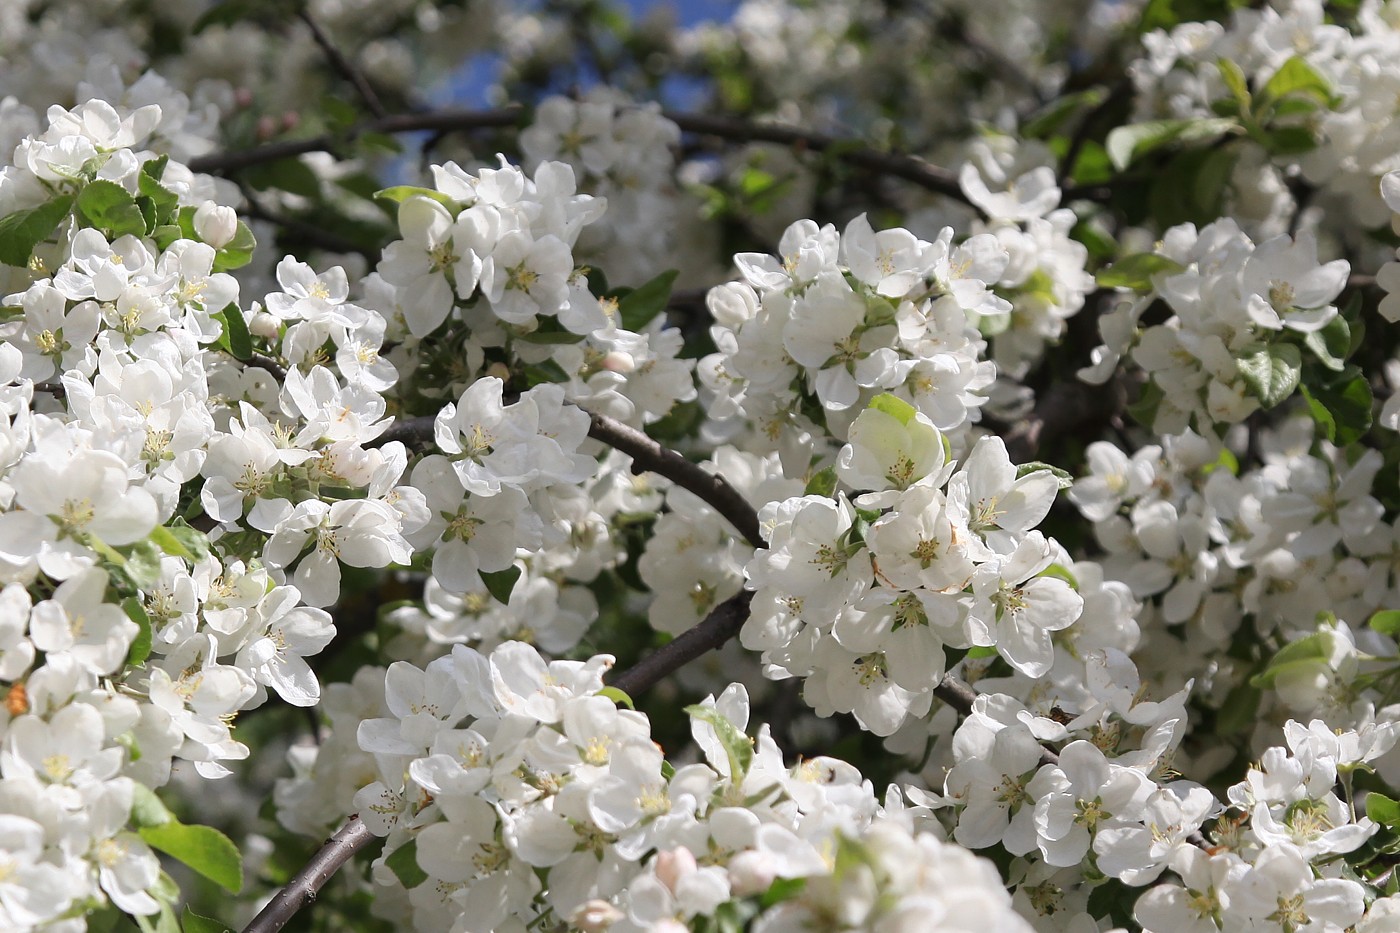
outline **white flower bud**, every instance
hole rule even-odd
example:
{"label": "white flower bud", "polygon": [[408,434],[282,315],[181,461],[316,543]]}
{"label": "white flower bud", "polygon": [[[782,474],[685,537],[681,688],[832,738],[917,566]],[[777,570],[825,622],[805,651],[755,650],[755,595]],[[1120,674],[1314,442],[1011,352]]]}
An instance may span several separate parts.
{"label": "white flower bud", "polygon": [[196,210],[193,220],[194,229],[202,241],[216,249],[220,249],[232,241],[237,231],[238,220],[235,211],[231,208],[207,201]]}
{"label": "white flower bud", "polygon": [[625,916],[618,908],[604,900],[592,899],[580,905],[570,916],[570,924],[584,933],[602,933]]}
{"label": "white flower bud", "polygon": [[250,333],[261,338],[272,340],[277,338],[280,323],[277,317],[265,311],[257,311],[248,324]]}
{"label": "white flower bud", "polygon": [[730,860],[727,866],[732,893],[737,897],[745,897],[759,894],[768,890],[777,877],[776,860],[772,854],[761,850],[749,850],[737,854]]}

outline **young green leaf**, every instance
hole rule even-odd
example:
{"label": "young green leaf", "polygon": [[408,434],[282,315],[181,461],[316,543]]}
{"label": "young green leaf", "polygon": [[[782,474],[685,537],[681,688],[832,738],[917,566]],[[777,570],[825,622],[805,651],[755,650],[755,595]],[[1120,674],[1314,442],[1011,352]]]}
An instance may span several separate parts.
{"label": "young green leaf", "polygon": [[237,360],[245,361],[252,357],[252,343],[251,336],[241,310],[236,303],[231,303],[223,309],[223,316],[229,351]]}
{"label": "young green leaf", "polygon": [[1259,347],[1241,355],[1237,361],[1239,371],[1246,384],[1265,409],[1273,408],[1292,395],[1299,383],[1301,372],[1301,352],[1295,344],[1279,343]]}
{"label": "young green leaf", "polygon": [[69,214],[74,202],[74,195],[60,195],[32,208],[16,211],[0,219],[0,263],[22,268],[27,266],[35,247],[50,236],[61,221]]}
{"label": "young green leaf", "polygon": [[385,863],[404,886],[411,890],[426,881],[428,876],[418,863],[416,856],[416,838],[398,848],[385,859]]}
{"label": "young green leaf", "polygon": [[669,301],[673,284],[678,274],[678,270],[667,270],[620,298],[618,307],[621,326],[628,331],[641,332],[656,316],[664,311]]}
{"label": "young green leaf", "polygon": [[152,624],[141,600],[135,596],[131,596],[122,601],[122,606],[128,617],[138,625],[138,631],[129,648],[126,662],[127,666],[139,666],[149,657],[152,647]]}
{"label": "young green leaf", "polygon": [[173,819],[165,823],[141,828],[138,833],[148,845],[175,858],[199,874],[220,885],[231,893],[239,893],[243,883],[243,871],[241,857],[237,848],[229,838],[214,828],[201,825],[185,825]]}
{"label": "young green leaf", "polygon": [[1095,278],[1098,285],[1105,288],[1121,287],[1143,292],[1149,291],[1152,287],[1151,276],[1160,273],[1172,274],[1182,271],[1184,267],[1169,258],[1153,253],[1137,253],[1129,256],[1098,272]]}
{"label": "young green leaf", "polygon": [[492,572],[478,571],[480,577],[490,593],[497,601],[503,604],[508,604],[514,587],[522,572],[518,566],[512,566],[500,571]]}
{"label": "young green leaf", "polygon": [[694,719],[709,724],[714,730],[728,758],[731,778],[736,783],[742,780],[751,765],[753,754],[752,741],[713,706],[693,705],[685,708],[685,712]]}

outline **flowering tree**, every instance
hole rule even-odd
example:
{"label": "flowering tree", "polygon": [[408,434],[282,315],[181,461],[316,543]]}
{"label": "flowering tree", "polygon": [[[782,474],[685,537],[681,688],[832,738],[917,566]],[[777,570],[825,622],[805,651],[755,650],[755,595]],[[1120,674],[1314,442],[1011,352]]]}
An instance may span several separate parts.
{"label": "flowering tree", "polygon": [[1400,928],[1400,305],[1400,2],[1176,0],[1005,3],[741,0],[722,23],[632,19],[598,0],[303,0],[154,4],[137,0],[23,0],[0,5],[0,755],[0,930],[667,931],[1390,931]]}

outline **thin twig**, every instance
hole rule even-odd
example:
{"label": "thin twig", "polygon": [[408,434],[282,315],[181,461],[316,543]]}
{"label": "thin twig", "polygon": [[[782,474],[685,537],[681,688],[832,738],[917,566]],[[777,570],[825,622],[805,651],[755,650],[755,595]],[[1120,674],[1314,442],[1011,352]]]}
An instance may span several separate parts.
{"label": "thin twig", "polygon": [[[604,415],[590,413],[589,436],[633,457],[633,473],[652,472],[668,479],[696,495],[716,510],[754,547],[765,547],[755,509],[723,477],[710,473],[642,432]],[[381,446],[395,440],[420,450],[433,440],[434,419],[431,415],[397,421],[373,441],[373,446]]]}
{"label": "thin twig", "polygon": [[[860,144],[857,140],[836,137],[799,128],[704,114],[669,112],[663,114],[686,132],[737,141],[768,142],[821,153],[832,150],[833,157],[883,175],[900,178],[969,205],[954,172],[910,155],[880,151]],[[525,111],[517,106],[491,110],[440,110],[383,117],[349,128],[348,139],[367,133],[394,134],[425,130],[444,132],[518,126]],[[332,150],[345,138],[324,135],[300,140],[286,140],[249,149],[217,153],[190,161],[190,168],[195,172],[224,173],[311,152]]]}
{"label": "thin twig", "polygon": [[191,160],[190,167],[195,172],[222,174],[232,173],[249,167],[312,152],[331,151],[351,139],[367,133],[386,134],[390,135],[424,130],[455,131],[518,126],[523,109],[515,106],[489,110],[442,110],[387,116],[360,124],[339,135],[324,135],[296,140],[286,140],[246,149],[221,152]]}
{"label": "thin twig", "polygon": [[904,179],[922,187],[972,206],[962,191],[955,173],[913,156],[876,150],[859,144],[850,139],[839,138],[800,128],[704,114],[669,112],[663,114],[686,132],[738,141],[769,142],[820,153],[835,149],[834,156],[846,162],[881,174]]}
{"label": "thin twig", "polygon": [[244,929],[244,933],[274,933],[281,930],[300,909],[315,900],[320,889],[358,852],[377,839],[357,816],[353,815],[312,857],[254,918]]}
{"label": "thin twig", "polygon": [[759,548],[766,546],[754,508],[719,475],[710,473],[640,431],[606,416],[590,413],[591,422],[589,433],[591,437],[633,457],[633,472],[654,472],[671,480],[699,497],[717,511],[752,545]]}
{"label": "thin twig", "polygon": [[316,43],[322,49],[333,68],[349,81],[374,117],[382,118],[386,116],[386,111],[364,74],[348,59],[307,11],[303,10],[297,15],[308,27]]}
{"label": "thin twig", "polygon": [[611,685],[634,697],[640,694],[691,661],[711,650],[718,649],[739,633],[748,616],[753,592],[742,591],[718,605],[701,621],[614,678]]}

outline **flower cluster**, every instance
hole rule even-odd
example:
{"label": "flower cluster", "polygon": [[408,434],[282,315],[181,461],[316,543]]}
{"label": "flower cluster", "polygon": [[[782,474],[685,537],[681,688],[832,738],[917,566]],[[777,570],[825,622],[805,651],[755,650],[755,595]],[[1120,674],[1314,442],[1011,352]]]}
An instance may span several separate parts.
{"label": "flower cluster", "polygon": [[[618,707],[601,684],[612,658],[547,662],[521,642],[505,642],[486,656],[463,646],[421,669],[399,662],[385,674],[387,717],[366,719],[358,728],[359,746],[374,755],[381,779],[359,790],[354,804],[373,831],[388,838],[374,875],[377,886],[404,889],[416,929],[497,929],[510,918],[519,923],[565,921],[584,930],[685,930],[694,921],[724,912],[752,919],[757,930],[802,929],[810,919],[836,912],[857,928],[884,929],[929,913],[957,922],[962,909],[997,918],[1000,929],[1025,929],[990,866],[938,840],[926,810],[903,810],[893,797],[883,810],[855,768],[834,759],[816,757],[789,768],[764,727],[754,740],[744,735],[749,713],[747,694],[736,686],[688,711],[705,761],[673,767],[651,740],[646,717]],[[790,896],[760,899],[777,881],[802,881],[786,887]],[[397,900],[386,894],[375,901],[400,916]]]}

